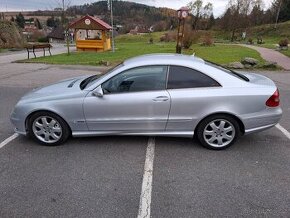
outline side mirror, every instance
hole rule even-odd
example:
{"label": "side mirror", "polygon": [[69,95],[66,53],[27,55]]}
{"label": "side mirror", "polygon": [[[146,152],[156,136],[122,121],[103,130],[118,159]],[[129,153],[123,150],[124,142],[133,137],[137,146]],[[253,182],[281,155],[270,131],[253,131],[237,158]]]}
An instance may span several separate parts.
{"label": "side mirror", "polygon": [[103,97],[104,94],[102,89],[100,85],[99,87],[96,88],[92,93],[94,96],[99,97]]}

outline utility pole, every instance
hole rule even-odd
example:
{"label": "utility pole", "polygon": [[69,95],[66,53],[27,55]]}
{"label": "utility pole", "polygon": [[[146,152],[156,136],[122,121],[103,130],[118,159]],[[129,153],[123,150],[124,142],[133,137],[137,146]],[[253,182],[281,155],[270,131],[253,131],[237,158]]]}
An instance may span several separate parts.
{"label": "utility pole", "polygon": [[278,22],[281,9],[283,1],[284,0],[280,0],[280,3],[278,9],[276,18],[275,27],[273,28],[277,29],[277,26]]}
{"label": "utility pole", "polygon": [[112,34],[111,33],[112,41],[112,52],[115,52],[115,46],[114,33],[114,29],[113,14],[113,0],[110,0],[110,6],[111,16],[111,20]]}
{"label": "utility pole", "polygon": [[68,24],[66,24],[65,8],[65,0],[62,0],[62,24],[64,28],[64,33],[66,42],[67,50],[67,55],[70,55],[70,42],[69,35]]}

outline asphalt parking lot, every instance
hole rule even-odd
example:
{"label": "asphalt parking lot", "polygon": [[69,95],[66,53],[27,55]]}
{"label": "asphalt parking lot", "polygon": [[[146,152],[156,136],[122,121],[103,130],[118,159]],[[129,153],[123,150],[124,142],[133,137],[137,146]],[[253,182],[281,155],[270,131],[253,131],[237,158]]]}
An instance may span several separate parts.
{"label": "asphalt parking lot", "polygon": [[[151,217],[290,217],[290,139],[281,130],[275,127],[267,131],[242,137],[234,146],[224,151],[212,151],[204,149],[195,141],[190,139],[174,138],[123,137],[118,136],[112,137],[79,138],[70,140],[64,146],[54,147],[40,146],[24,137],[20,136],[12,140],[0,149],[0,217],[137,217],[143,194],[151,197],[151,206],[146,202],[141,215],[150,213]],[[0,64],[0,144],[13,135],[13,128],[9,121],[9,115],[14,105],[23,94],[35,88],[64,78],[95,73],[96,68],[78,67],[70,67],[27,64]],[[279,87],[281,96],[284,114],[280,124],[286,131],[290,131],[290,72],[263,72],[261,73],[273,79]],[[151,193],[143,192],[143,178],[146,155],[149,146],[154,149],[150,151],[154,159],[149,160],[152,168],[146,171],[152,179]]]}

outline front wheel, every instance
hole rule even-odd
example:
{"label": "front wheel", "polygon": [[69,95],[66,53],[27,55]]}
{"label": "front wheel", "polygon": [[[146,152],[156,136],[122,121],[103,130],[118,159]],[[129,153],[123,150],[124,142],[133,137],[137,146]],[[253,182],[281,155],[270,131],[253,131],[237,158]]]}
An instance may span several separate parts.
{"label": "front wheel", "polygon": [[237,138],[240,134],[240,129],[238,123],[235,119],[230,116],[224,115],[214,115],[203,120],[200,124],[197,129],[197,136],[201,144],[205,147],[209,149],[218,150],[222,150],[227,148],[231,146],[235,142]]}
{"label": "front wheel", "polygon": [[63,143],[67,140],[70,135],[70,130],[68,126],[64,120],[58,116],[52,113],[48,112],[38,112],[31,116],[28,122],[29,136],[41,144],[51,146],[59,145]]}

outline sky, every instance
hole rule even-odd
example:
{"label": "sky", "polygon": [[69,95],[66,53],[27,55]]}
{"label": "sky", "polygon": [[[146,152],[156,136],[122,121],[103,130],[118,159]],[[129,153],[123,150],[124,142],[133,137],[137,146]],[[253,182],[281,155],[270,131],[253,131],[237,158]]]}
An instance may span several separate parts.
{"label": "sky", "polygon": [[[38,10],[50,10],[58,6],[61,0],[0,0],[0,12],[11,11],[17,11]],[[185,6],[192,0],[126,0],[128,1],[140,3],[157,7],[166,7],[176,9],[178,9],[183,6]],[[227,5],[228,0],[204,0],[205,3],[209,2],[213,3],[214,9],[214,15],[219,16],[223,14]],[[82,5],[82,4],[95,2],[98,0],[65,0],[71,2],[70,5]],[[265,7],[269,7],[272,1],[273,0],[264,0]]]}

